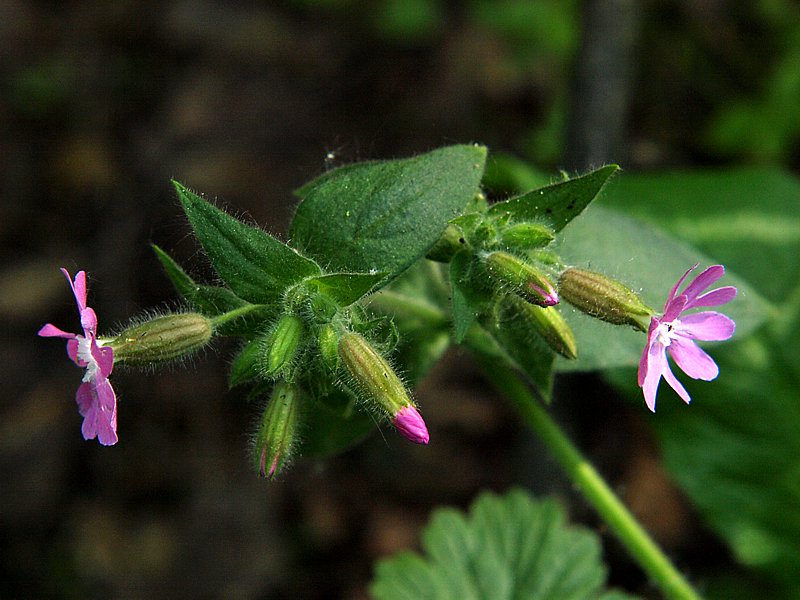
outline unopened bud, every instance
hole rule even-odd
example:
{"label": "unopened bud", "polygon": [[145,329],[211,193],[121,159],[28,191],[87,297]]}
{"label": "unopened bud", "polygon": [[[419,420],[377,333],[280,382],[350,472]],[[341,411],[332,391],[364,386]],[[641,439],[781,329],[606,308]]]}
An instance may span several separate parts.
{"label": "unopened bud", "polygon": [[499,236],[502,244],[508,247],[526,249],[545,246],[555,239],[555,235],[551,229],[543,225],[534,223],[520,223],[510,226],[504,229]]}
{"label": "unopened bud", "polygon": [[213,327],[210,319],[198,313],[180,313],[160,316],[140,324],[129,327],[122,332],[113,340],[107,344],[113,348],[115,362],[124,362],[131,365],[147,365],[169,361],[191,354],[206,345],[212,337]]}
{"label": "unopened bud", "polygon": [[256,439],[254,459],[261,476],[272,479],[287,463],[291,457],[295,442],[298,417],[298,396],[296,388],[290,384],[282,381],[276,384],[271,397],[262,417]]}
{"label": "unopened bud", "polygon": [[320,353],[324,362],[329,369],[334,370],[338,369],[339,359],[338,348],[339,338],[334,325],[326,324],[320,328],[318,336],[318,341]]}
{"label": "unopened bud", "polygon": [[357,387],[380,408],[381,412],[387,414],[403,436],[416,443],[428,443],[427,429],[421,417],[413,405],[406,388],[389,364],[364,337],[356,333],[348,332],[341,337],[338,347],[338,352],[343,364],[351,375]]}
{"label": "unopened bud", "polygon": [[515,299],[511,308],[519,319],[523,321],[524,325],[535,331],[548,345],[555,352],[568,359],[577,359],[577,345],[573,332],[558,310],[554,308],[545,308]]}
{"label": "unopened bud", "polygon": [[414,406],[406,406],[399,411],[395,416],[392,422],[396,429],[406,438],[418,444],[428,444],[429,440],[429,433],[422,417]]}
{"label": "unopened bud", "polygon": [[295,315],[283,314],[275,325],[273,329],[264,339],[262,347],[262,365],[263,373],[268,377],[272,377],[282,372],[287,366],[291,364],[298,352],[304,331],[304,325],[301,319]]}
{"label": "unopened bud", "polygon": [[570,268],[563,272],[559,280],[559,291],[565,300],[586,314],[613,324],[627,324],[646,332],[648,328],[648,321],[654,311],[645,304],[634,291],[618,281],[596,272],[575,268]]}
{"label": "unopened bud", "polygon": [[543,307],[553,306],[559,302],[558,294],[549,279],[537,269],[523,260],[509,253],[497,251],[489,254],[485,259],[486,269],[490,276],[500,283],[508,287],[525,300]]}

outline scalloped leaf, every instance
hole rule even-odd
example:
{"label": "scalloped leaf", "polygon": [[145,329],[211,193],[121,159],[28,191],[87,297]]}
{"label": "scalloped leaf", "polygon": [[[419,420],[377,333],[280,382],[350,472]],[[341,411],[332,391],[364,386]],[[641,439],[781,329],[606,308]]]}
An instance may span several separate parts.
{"label": "scalloped leaf", "polygon": [[633,599],[616,591],[606,596],[604,589],[606,570],[600,560],[601,543],[594,533],[566,524],[562,508],[553,500],[537,501],[521,490],[513,490],[504,496],[482,493],[473,504],[468,515],[449,508],[437,510],[422,535],[424,557],[407,551],[377,563],[371,594],[378,600],[510,600],[518,598],[535,598],[539,600]]}
{"label": "scalloped leaf", "polygon": [[350,165],[330,172],[302,187],[297,193],[302,199],[291,225],[290,237],[306,254],[317,259],[329,269],[350,272],[365,272],[384,271],[390,274],[388,280],[398,275],[427,253],[439,238],[449,220],[458,215],[478,192],[486,157],[486,147],[473,145],[458,145],[443,148],[408,159]]}
{"label": "scalloped leaf", "polygon": [[247,225],[224,212],[189,190],[177,181],[172,181],[194,232],[218,274],[236,295],[252,303],[270,304],[278,300],[287,287],[307,277],[321,274],[321,269],[314,261],[301,255],[295,250],[258,228]]}

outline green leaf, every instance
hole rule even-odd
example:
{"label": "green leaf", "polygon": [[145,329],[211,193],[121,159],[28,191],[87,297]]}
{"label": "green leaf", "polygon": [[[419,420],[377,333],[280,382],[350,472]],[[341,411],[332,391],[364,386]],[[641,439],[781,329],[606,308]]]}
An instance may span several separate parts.
{"label": "green leaf", "polygon": [[200,242],[218,274],[236,295],[250,302],[268,304],[277,301],[286,288],[306,277],[320,274],[321,270],[314,261],[304,257],[288,246],[259,229],[245,224],[220,210],[190,191],[180,183],[173,181],[181,202],[196,236]]}
{"label": "green leaf", "polygon": [[531,191],[517,197],[493,205],[488,212],[489,216],[510,215],[514,220],[540,222],[550,226],[554,231],[558,232],[577,216],[596,198],[613,174],[620,168],[616,165],[609,165],[582,176]]}
{"label": "green leaf", "polygon": [[799,178],[777,169],[750,168],[722,171],[680,172],[641,175],[629,174],[615,179],[604,194],[603,205],[618,209],[673,233],[723,263],[729,268],[745,278],[765,297],[773,301],[781,300],[789,295],[800,280],[800,190]]}
{"label": "green leaf", "polygon": [[437,509],[421,537],[425,556],[405,552],[379,562],[370,591],[377,600],[509,600],[519,598],[535,598],[539,600],[585,600],[595,598],[624,598],[624,595],[604,596],[605,569],[600,561],[601,546],[596,534],[566,524],[562,509],[554,500],[536,501],[523,491],[514,489],[503,497],[484,492],[473,504],[467,516],[453,509]]}
{"label": "green leaf", "polygon": [[340,306],[345,307],[355,302],[371,292],[387,275],[386,271],[376,273],[334,273],[320,276],[309,279],[307,283],[315,286],[323,293],[334,300]]}
{"label": "green leaf", "polygon": [[469,274],[472,257],[471,252],[462,252],[454,256],[450,264],[450,280],[452,292],[451,296],[454,333],[454,340],[458,345],[462,342],[467,332],[476,320],[478,315],[484,307],[485,303],[471,286]]}
{"label": "green leaf", "polygon": [[298,453],[304,456],[327,456],[341,452],[359,442],[376,428],[373,418],[368,414],[362,411],[355,399],[340,390],[332,389],[329,393],[308,403],[308,407],[303,416],[303,434]]}
{"label": "green leaf", "polygon": [[[784,597],[800,597],[800,583],[795,575],[800,572],[800,404],[797,392],[800,387],[800,373],[795,345],[776,340],[768,331],[762,331],[742,342],[719,348],[713,355],[720,368],[720,376],[710,384],[679,376],[694,400],[688,408],[663,381],[658,394],[657,413],[651,419],[662,445],[665,465],[712,528],[727,541],[740,563],[764,572],[788,588]],[[643,402],[634,371],[612,372],[611,380],[637,402]],[[797,339],[800,329],[796,327],[789,339]]]}
{"label": "green leaf", "polygon": [[493,318],[484,320],[484,326],[498,342],[513,364],[527,376],[536,389],[541,398],[547,403],[552,399],[553,373],[555,354],[541,337],[534,331],[529,326],[514,309],[513,302],[501,301],[496,307]]}
{"label": "green leaf", "polygon": [[256,379],[259,373],[258,364],[259,353],[262,351],[263,345],[260,340],[253,340],[246,344],[235,357],[231,365],[231,371],[229,377],[229,387],[232,388],[236,386]]}
{"label": "green leaf", "polygon": [[[734,340],[711,351],[720,368],[720,376],[712,383],[692,381],[678,373],[694,401],[688,409],[664,383],[660,388],[656,415],[651,419],[662,444],[666,466],[710,526],[729,543],[737,560],[785,587],[782,592],[769,592],[757,584],[757,595],[739,594],[743,597],[786,598],[800,597],[796,573],[800,572],[800,405],[797,392],[800,387],[800,355],[795,348],[800,329],[800,180],[775,169],[752,168],[727,171],[653,174],[618,178],[603,200],[686,238],[709,255],[716,256],[777,305],[767,324],[754,335],[744,339],[738,319]],[[641,403],[641,393],[630,370],[610,374],[615,384]]]}
{"label": "green leaf", "polygon": [[[639,293],[646,304],[660,311],[670,289],[684,272],[696,262],[706,266],[717,262],[690,246],[674,239],[654,227],[605,208],[594,206],[573,222],[556,242],[556,249],[565,263],[594,270],[615,278]],[[575,334],[578,350],[578,360],[557,359],[557,370],[585,371],[637,364],[646,340],[644,334],[628,327],[612,325],[587,316],[563,302],[562,313]],[[744,337],[760,325],[771,310],[769,304],[744,281],[732,273],[728,273],[719,285],[733,284],[741,291],[737,299],[724,307],[724,312],[736,321],[736,338]]]}
{"label": "green leaf", "polygon": [[177,291],[188,301],[195,310],[209,317],[214,317],[240,308],[249,307],[254,309],[236,319],[226,322],[217,328],[216,333],[220,335],[241,335],[248,336],[265,320],[270,318],[273,311],[272,307],[267,305],[255,306],[235,295],[231,290],[222,287],[201,285],[196,283],[164,250],[152,243],[152,247],[169,278],[175,286]]}
{"label": "green leaf", "polygon": [[508,154],[495,152],[493,150],[491,160],[487,162],[486,172],[482,184],[494,194],[509,194],[525,190],[532,190],[552,183],[552,174],[538,170],[525,161]]}
{"label": "green leaf", "polygon": [[449,220],[458,215],[478,192],[486,156],[486,148],[479,146],[460,145],[447,147],[410,159],[352,165],[329,172],[301,188],[297,193],[302,199],[291,226],[291,239],[307,254],[317,259],[329,269],[350,272],[386,271],[392,279],[426,254],[439,238]]}
{"label": "green leaf", "polygon": [[369,312],[390,318],[400,334],[397,346],[393,354],[393,361],[399,368],[404,380],[413,385],[421,380],[439,359],[450,344],[450,321],[448,316],[449,287],[444,280],[444,273],[447,266],[424,260],[414,265],[389,285],[370,297]]}

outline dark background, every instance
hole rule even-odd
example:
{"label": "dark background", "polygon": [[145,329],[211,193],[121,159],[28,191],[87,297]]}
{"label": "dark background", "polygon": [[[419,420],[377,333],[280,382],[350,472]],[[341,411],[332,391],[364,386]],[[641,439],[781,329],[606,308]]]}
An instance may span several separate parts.
{"label": "dark background", "polygon": [[[78,327],[73,299],[57,267],[90,274],[90,300],[104,330],[153,308],[177,305],[177,298],[148,245],[157,242],[208,282],[213,277],[190,236],[169,181],[173,177],[281,236],[295,207],[291,190],[333,166],[358,160],[399,157],[451,143],[480,142],[549,170],[576,171],[614,160],[629,170],[765,163],[800,168],[800,8],[791,1],[743,3],[725,0],[540,2],[481,0],[459,3],[426,0],[237,2],[218,1],[32,2],[0,0],[0,318],[3,322],[0,420],[0,596],[70,598],[365,598],[374,559],[417,544],[419,529],[437,505],[467,506],[481,488],[501,491],[517,483],[567,500],[573,518],[601,531],[602,527],[463,354],[452,350],[417,392],[432,434],[430,447],[411,446],[390,430],[341,455],[324,460],[301,459],[279,482],[266,483],[249,467],[248,444],[257,412],[239,391],[226,391],[226,367],[236,344],[223,341],[188,364],[152,373],[114,372],[119,399],[119,445],[109,448],[83,441],[73,396],[81,374],[64,356],[63,344],[34,336],[47,320],[69,331]],[[639,414],[592,376],[559,380],[556,410],[575,438],[679,563],[697,580],[730,560],[659,467],[658,450]],[[605,538],[612,583],[642,594],[655,594],[613,540]]]}

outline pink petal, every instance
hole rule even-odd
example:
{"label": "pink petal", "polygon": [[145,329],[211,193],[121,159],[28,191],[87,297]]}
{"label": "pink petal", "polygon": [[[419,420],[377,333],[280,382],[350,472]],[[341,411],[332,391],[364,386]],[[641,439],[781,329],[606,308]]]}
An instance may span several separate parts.
{"label": "pink petal", "polygon": [[97,328],[97,318],[93,309],[89,307],[85,307],[80,312],[81,323],[84,333],[87,337],[90,335],[94,336]]}
{"label": "pink petal", "polygon": [[86,275],[85,271],[80,271],[76,274],[74,282],[71,279],[69,272],[62,267],[61,270],[69,282],[79,308],[79,312],[86,308],[87,304],[87,296]]}
{"label": "pink petal", "polygon": [[732,286],[725,286],[703,294],[687,304],[686,308],[704,307],[711,306],[718,306],[732,301],[737,296],[737,289]]}
{"label": "pink petal", "polygon": [[721,265],[713,265],[707,268],[696,277],[692,281],[682,293],[688,297],[688,304],[692,304],[693,302],[701,293],[724,275],[726,269]]}
{"label": "pink petal", "polygon": [[664,378],[677,394],[688,404],[691,402],[691,397],[677,378],[676,378],[667,364],[665,371],[663,373]]}
{"label": "pink petal", "polygon": [[97,437],[99,442],[104,445],[113,445],[118,441],[116,430],[117,423],[116,408],[116,399],[114,391],[110,383],[106,378],[98,381],[83,382],[79,387],[76,396],[80,414],[84,417],[82,432],[84,439],[89,440]]}
{"label": "pink petal", "polygon": [[686,374],[694,379],[698,379],[709,381],[717,377],[719,370],[717,365],[711,357],[691,340],[685,340],[681,338],[674,338],[669,348],[669,353],[676,363]]}
{"label": "pink petal", "polygon": [[113,347],[108,346],[102,347],[98,346],[96,342],[93,342],[91,348],[92,355],[99,365],[101,375],[106,378],[110,375],[113,369],[114,359]]}
{"label": "pink petal", "polygon": [[656,396],[659,383],[663,372],[668,366],[664,348],[661,344],[655,343],[648,345],[647,371],[641,384],[647,406],[651,411],[655,412]]}
{"label": "pink petal", "polygon": [[650,349],[653,342],[654,333],[659,323],[658,319],[652,316],[647,337],[647,342],[644,348],[640,359],[638,371],[638,386],[643,386],[647,374],[649,370],[649,362],[648,358]]}
{"label": "pink petal", "polygon": [[417,410],[412,406],[405,406],[395,416],[393,420],[393,424],[399,433],[411,441],[420,444],[427,444],[429,441],[429,434],[423,419]]}
{"label": "pink petal", "polygon": [[685,295],[681,294],[669,302],[661,319],[662,322],[669,322],[675,320],[685,308],[687,302],[687,298]]}
{"label": "pink petal", "polygon": [[675,297],[678,289],[682,284],[686,278],[700,263],[696,263],[695,265],[686,271],[673,287],[668,295],[667,300],[665,304],[664,311],[666,313],[670,304]]}
{"label": "pink petal", "polygon": [[685,335],[693,339],[704,341],[721,341],[731,338],[735,330],[735,322],[728,317],[720,313],[713,311],[703,311],[705,312],[696,313],[683,316],[680,320],[681,325],[680,334]]}
{"label": "pink petal", "polygon": [[74,362],[79,366],[83,367],[87,366],[85,362],[78,359],[78,353],[79,343],[77,337],[72,339],[67,342],[67,353],[70,359]]}
{"label": "pink petal", "polygon": [[72,333],[66,332],[49,323],[47,323],[38,331],[37,335],[43,337],[58,337],[72,339],[76,337],[76,334]]}

